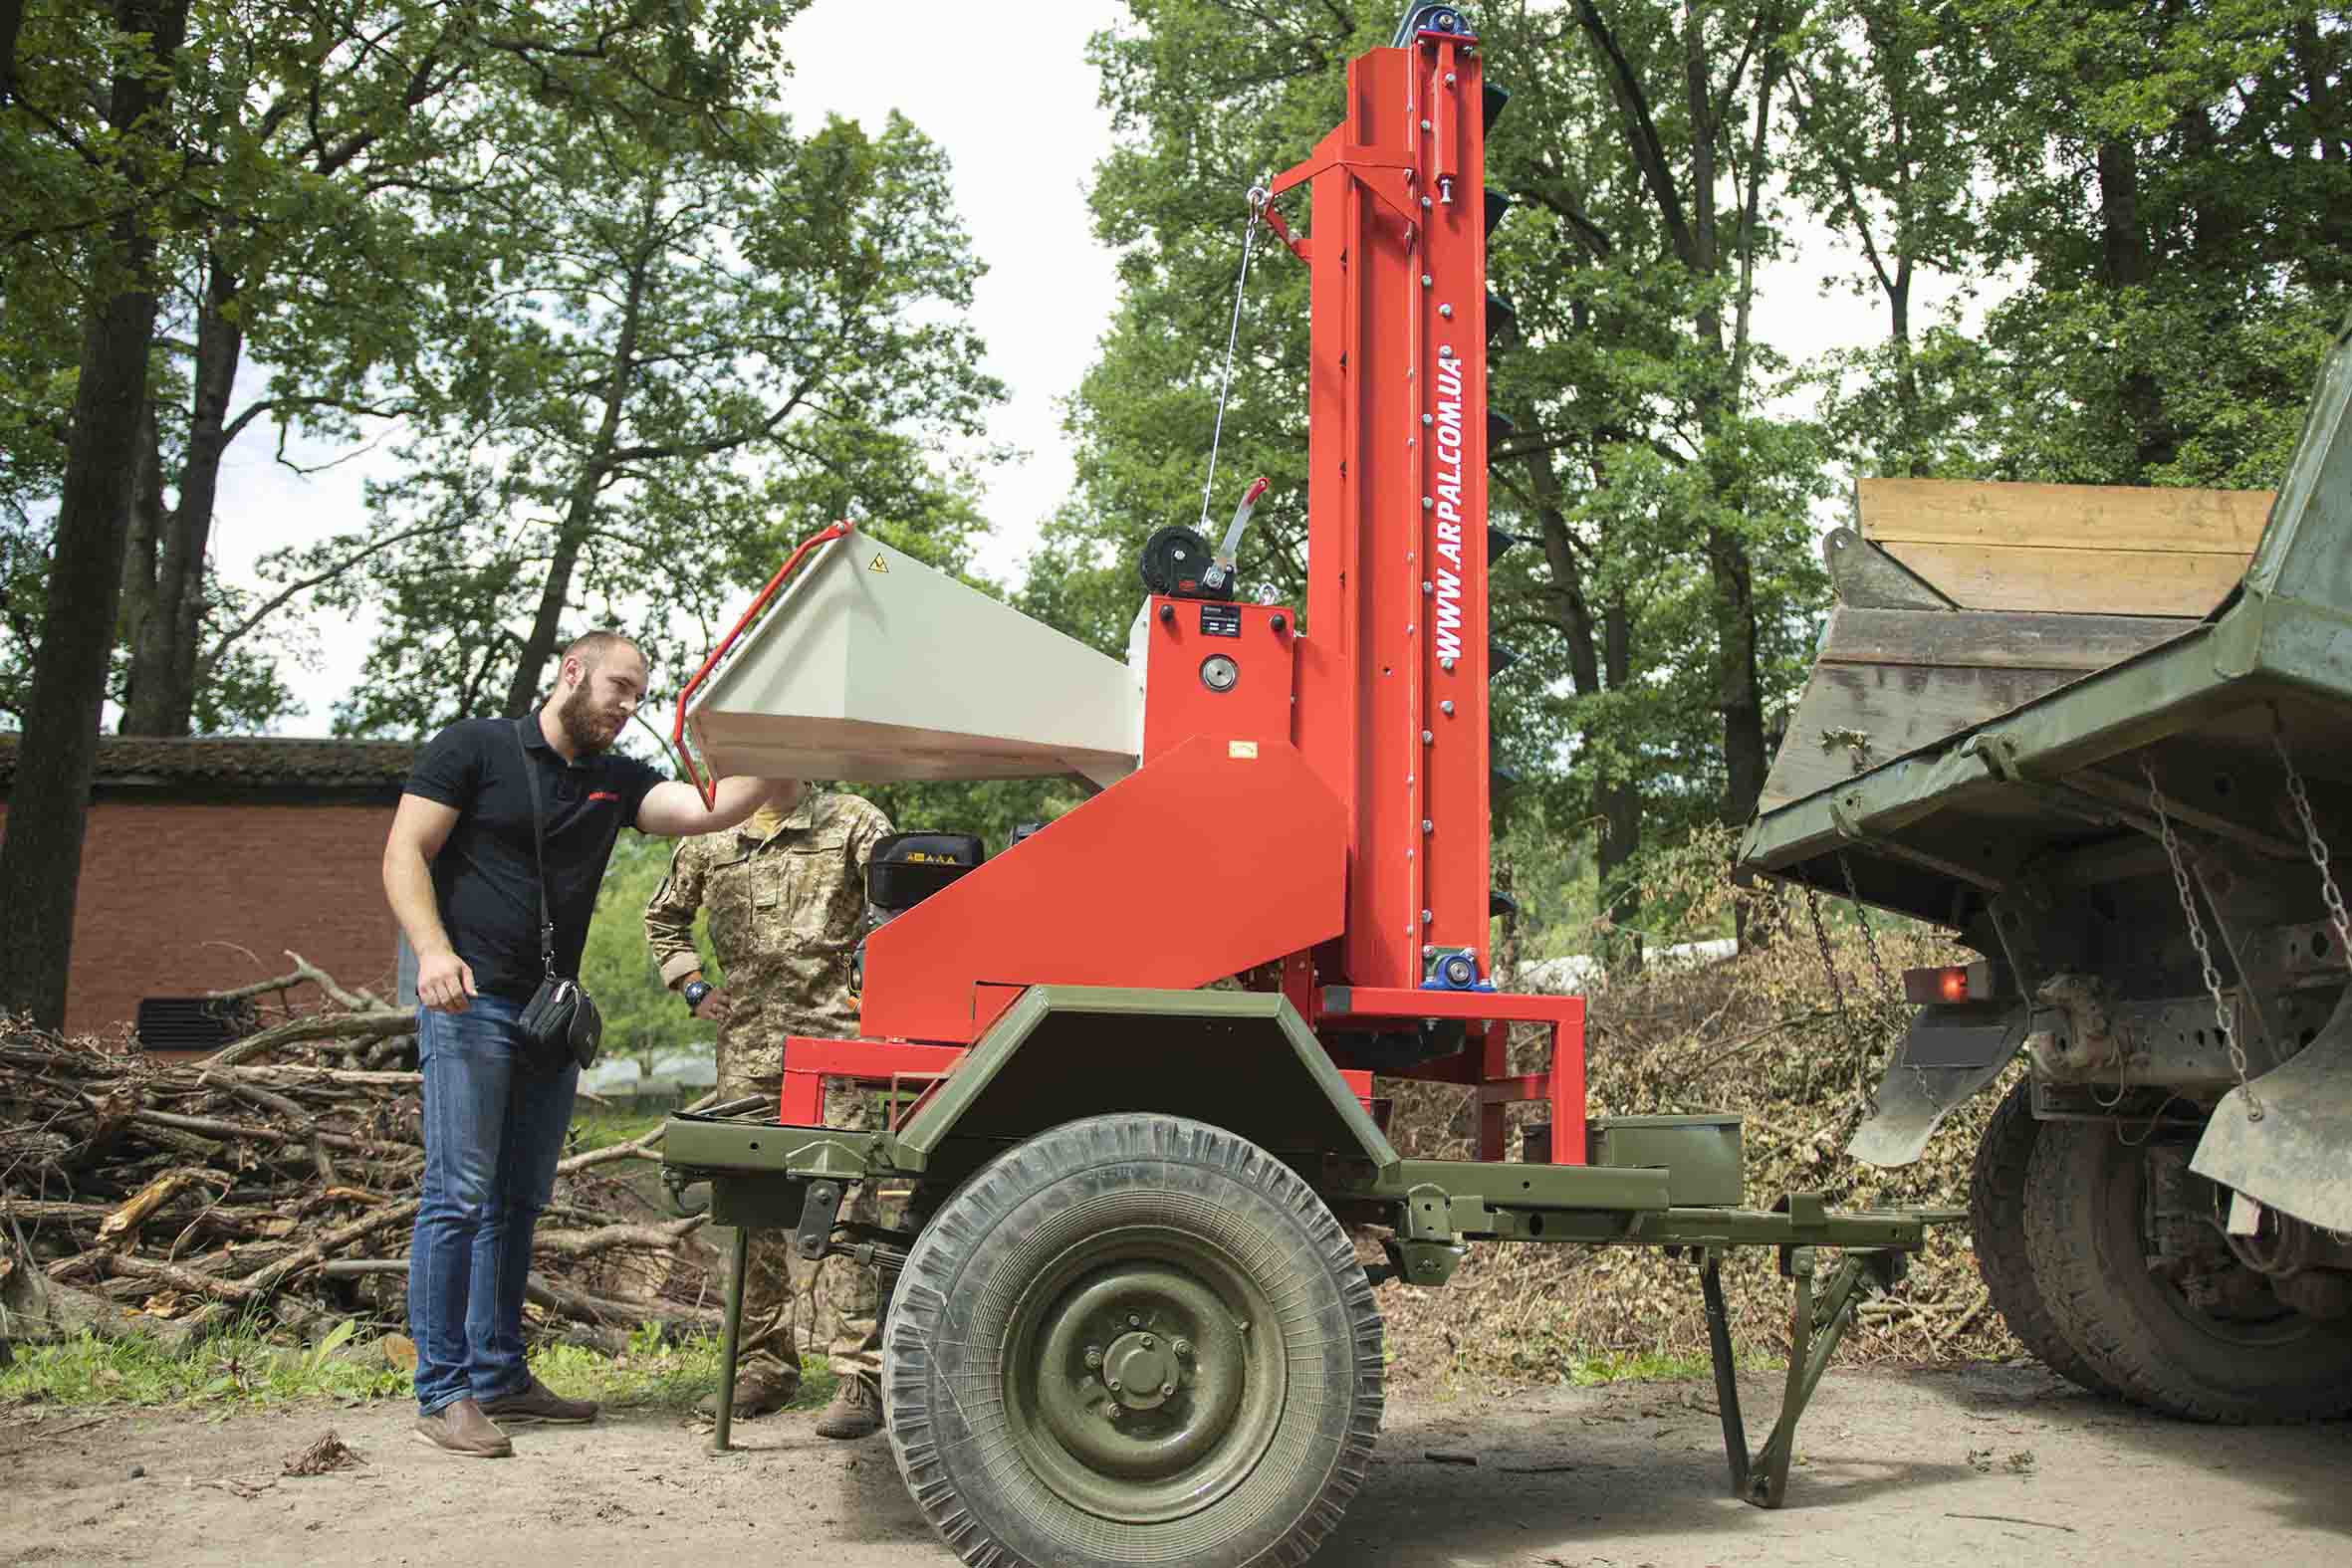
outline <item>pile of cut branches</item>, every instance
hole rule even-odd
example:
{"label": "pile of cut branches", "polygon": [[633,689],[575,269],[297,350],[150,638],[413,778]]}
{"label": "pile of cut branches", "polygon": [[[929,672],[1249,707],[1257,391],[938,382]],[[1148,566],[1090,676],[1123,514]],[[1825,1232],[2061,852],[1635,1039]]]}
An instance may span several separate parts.
{"label": "pile of cut branches", "polygon": [[[1819,1192],[1840,1208],[1966,1208],[1974,1146],[2005,1082],[1965,1103],[1937,1130],[1920,1162],[1885,1171],[1855,1163],[1843,1150],[1912,1014],[1899,993],[1903,968],[1947,962],[1961,953],[1942,932],[1881,916],[1868,926],[1842,901],[1823,901],[1821,923],[1795,895],[1765,913],[1778,922],[1777,938],[1725,961],[1661,965],[1587,989],[1586,1042],[1591,1115],[1722,1111],[1743,1116],[1747,1204],[1764,1209],[1788,1192]],[[1650,1357],[1684,1365],[1707,1355],[1705,1326],[1694,1269],[1656,1250],[1491,1244],[1475,1246],[1447,1289],[1383,1286],[1379,1293],[1400,1378],[1457,1373],[1509,1382],[1600,1376]],[[1895,1293],[1864,1303],[1839,1355],[1843,1362],[1917,1363],[2022,1355],[1987,1296],[1964,1226],[1940,1227]],[[1383,1079],[1379,1092],[1394,1098],[1391,1140],[1412,1157],[1470,1158],[1475,1121],[1462,1089]],[[1723,1274],[1742,1351],[1775,1357],[1786,1350],[1788,1295],[1767,1248],[1735,1252]],[[1728,844],[1694,873],[1691,901],[1701,917],[1729,910],[1742,895],[1720,876]],[[1540,1070],[1543,1050],[1534,1038],[1515,1041],[1518,1071]],[[1516,1134],[1542,1111],[1513,1106],[1511,1159],[1521,1157]]]}
{"label": "pile of cut branches", "polygon": [[[414,1014],[342,990],[298,960],[298,974],[223,997],[231,1002],[307,980],[344,1006],[255,1023],[254,1032],[203,1058],[162,1061],[129,1045],[71,1038],[22,1026],[0,1027],[0,1339],[139,1330],[176,1343],[228,1321],[266,1318],[308,1337],[346,1316],[403,1319],[407,1247],[424,1164],[416,1071],[366,1063],[413,1059]],[[679,1332],[716,1326],[700,1219],[667,1220],[615,1175],[622,1160],[659,1158],[657,1134],[568,1157],[536,1240],[529,1309],[543,1332],[613,1349],[648,1321]]]}

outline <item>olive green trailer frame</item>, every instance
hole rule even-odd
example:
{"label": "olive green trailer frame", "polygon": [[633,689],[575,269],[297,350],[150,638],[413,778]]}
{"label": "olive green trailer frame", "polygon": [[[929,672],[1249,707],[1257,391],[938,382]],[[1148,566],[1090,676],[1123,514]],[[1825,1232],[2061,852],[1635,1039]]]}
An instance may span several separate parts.
{"label": "olive green trailer frame", "polygon": [[[1394,1227],[1382,1277],[1433,1287],[1449,1280],[1471,1240],[1669,1247],[1697,1264],[1733,1488],[1745,1501],[1770,1508],[1782,1503],[1796,1424],[1866,1291],[1892,1287],[1942,1212],[1831,1212],[1817,1195],[1792,1194],[1768,1212],[1691,1200],[1738,1192],[1738,1153],[1723,1117],[1645,1118],[1596,1126],[1595,1151],[1637,1163],[1579,1165],[1404,1159],[1394,1150],[1288,1000],[1273,994],[1038,986],[1026,993],[892,1131],[858,1132],[716,1115],[677,1114],[665,1126],[664,1179],[682,1204],[686,1189],[707,1182],[712,1222],[735,1229],[724,1324],[716,1448],[728,1448],[750,1231],[788,1228],[804,1260],[839,1255],[889,1269],[903,1261],[912,1235],[840,1224],[839,1213],[855,1183],[957,1183],[1015,1144],[1075,1117],[1123,1113],[1185,1116],[1223,1126],[1289,1163],[1339,1216]],[[1793,1290],[1787,1375],[1780,1410],[1762,1451],[1748,1451],[1719,1266],[1735,1246],[1774,1246]],[[1106,1061],[1105,1026],[1118,1030],[1124,1060]],[[1817,1248],[1843,1250],[1824,1280]]]}

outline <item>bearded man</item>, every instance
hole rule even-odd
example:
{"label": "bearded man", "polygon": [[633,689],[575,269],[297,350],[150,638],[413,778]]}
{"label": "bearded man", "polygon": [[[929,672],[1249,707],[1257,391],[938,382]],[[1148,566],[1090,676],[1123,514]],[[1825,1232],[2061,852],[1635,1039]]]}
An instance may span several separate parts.
{"label": "bearded man", "polygon": [[382,861],[386,896],[418,960],[418,1031],[426,1160],[409,1260],[409,1322],[416,1347],[417,1439],[459,1456],[507,1456],[513,1446],[498,1424],[590,1422],[598,1407],[558,1397],[527,1370],[521,1314],[536,1223],[550,1199],[573,1108],[578,1064],[536,1053],[520,1032],[519,1016],[551,968],[542,951],[542,907],[552,928],[553,974],[575,979],[599,883],[621,827],[672,837],[731,829],[784,787],[780,782],[735,778],[718,784],[714,800],[609,748],[646,693],[648,672],[641,650],[616,632],[591,631],[565,649],[555,693],[532,717],[459,721],[432,739],[404,786]]}

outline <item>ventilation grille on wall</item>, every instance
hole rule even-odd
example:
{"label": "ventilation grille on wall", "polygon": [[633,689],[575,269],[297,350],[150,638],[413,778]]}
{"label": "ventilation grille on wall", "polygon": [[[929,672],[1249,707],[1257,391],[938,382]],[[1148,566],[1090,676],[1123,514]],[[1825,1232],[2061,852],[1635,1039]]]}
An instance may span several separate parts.
{"label": "ventilation grille on wall", "polygon": [[203,998],[142,998],[136,1012],[136,1038],[139,1048],[150,1051],[197,1051],[218,1049],[251,1031],[256,1019],[250,1002]]}

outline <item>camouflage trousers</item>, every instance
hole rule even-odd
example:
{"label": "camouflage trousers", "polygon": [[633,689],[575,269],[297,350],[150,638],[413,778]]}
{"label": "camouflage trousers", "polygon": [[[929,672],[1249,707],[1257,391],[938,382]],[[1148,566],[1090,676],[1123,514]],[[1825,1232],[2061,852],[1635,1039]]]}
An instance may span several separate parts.
{"label": "camouflage trousers", "polygon": [[[835,1376],[879,1378],[881,1331],[894,1278],[878,1280],[878,1270],[835,1256],[814,1266],[806,1291],[811,1310],[806,1349],[813,1354],[821,1345]],[[783,1228],[753,1231],[749,1247],[739,1359],[740,1369],[774,1371],[787,1362],[797,1366],[804,1349],[794,1343],[796,1311],[792,1232]],[[825,1125],[849,1130],[878,1131],[882,1120],[876,1096],[843,1079],[826,1079]],[[721,1101],[757,1093],[774,1104],[781,1092],[781,1073],[732,1073],[722,1051],[717,1087]],[[879,1209],[870,1184],[860,1184],[842,1217],[849,1222],[879,1225]]]}

